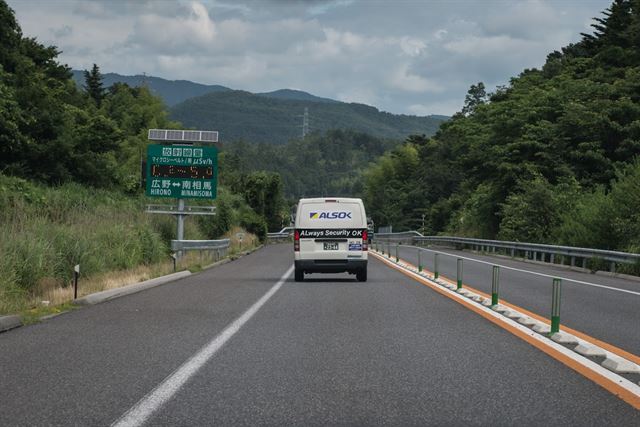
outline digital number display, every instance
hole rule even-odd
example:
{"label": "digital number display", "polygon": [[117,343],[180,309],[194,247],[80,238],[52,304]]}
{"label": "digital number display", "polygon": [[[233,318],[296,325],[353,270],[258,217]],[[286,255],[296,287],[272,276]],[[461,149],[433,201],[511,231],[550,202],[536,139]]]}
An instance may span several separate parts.
{"label": "digital number display", "polygon": [[166,165],[161,165],[153,164],[151,167],[151,176],[161,178],[174,178],[197,179],[213,179],[213,166],[188,166]]}

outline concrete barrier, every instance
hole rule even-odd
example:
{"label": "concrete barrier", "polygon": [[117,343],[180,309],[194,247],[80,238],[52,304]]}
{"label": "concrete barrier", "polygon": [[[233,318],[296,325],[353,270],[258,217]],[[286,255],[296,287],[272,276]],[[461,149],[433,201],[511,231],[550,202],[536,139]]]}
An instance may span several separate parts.
{"label": "concrete barrier", "polygon": [[163,284],[191,275],[191,272],[187,270],[152,279],[142,282],[118,288],[106,290],[85,296],[74,301],[74,304],[81,305],[93,305],[114,299],[123,296],[128,295]]}
{"label": "concrete barrier", "polygon": [[22,326],[22,322],[20,316],[15,315],[11,315],[9,316],[0,316],[0,332],[9,330],[18,327]]}

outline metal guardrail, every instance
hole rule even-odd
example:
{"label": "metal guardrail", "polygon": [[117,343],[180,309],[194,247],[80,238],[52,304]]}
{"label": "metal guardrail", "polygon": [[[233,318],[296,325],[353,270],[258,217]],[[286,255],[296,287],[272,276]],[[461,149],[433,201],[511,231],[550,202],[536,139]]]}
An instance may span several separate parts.
{"label": "metal guardrail", "polygon": [[424,236],[415,230],[401,233],[378,233],[375,237],[380,240],[400,243],[423,244],[447,244],[452,245],[457,249],[470,249],[482,252],[490,252],[495,253],[501,250],[512,257],[521,256],[526,259],[551,263],[556,263],[558,256],[562,265],[567,257],[571,266],[576,266],[576,260],[582,260],[582,267],[586,268],[588,260],[603,260],[608,262],[611,271],[615,273],[616,263],[634,264],[640,262],[640,254],[596,249],[542,244],[456,237],[450,236]]}
{"label": "metal guardrail", "polygon": [[[545,334],[550,335],[560,332],[560,309],[562,280],[578,283],[584,283],[570,278],[552,278],[551,306],[550,327],[543,324],[536,327],[537,322],[525,314],[520,314],[516,308],[514,312],[508,307],[501,304],[499,295],[500,269],[516,271],[534,276],[548,278],[552,277],[545,274],[531,271],[523,271],[514,267],[495,265],[488,262],[439,251],[418,247],[414,247],[417,251],[418,260],[416,268],[418,274],[425,276],[437,284],[442,285],[488,307],[511,318],[525,318],[532,321],[523,323],[523,325],[532,326],[534,331]],[[490,298],[484,297],[468,289],[469,285],[463,285],[464,279],[464,261],[491,267],[491,291]],[[401,243],[388,241],[373,242],[372,249],[390,261],[400,264],[399,249],[403,247]],[[450,275],[448,280],[442,280],[439,264],[439,257],[455,259],[455,283],[452,279],[454,275]],[[431,264],[428,268],[425,264],[425,255],[431,255]],[[404,264],[405,267],[410,269],[414,267]],[[449,273],[453,272],[450,265]],[[472,285],[477,286],[479,282]]]}
{"label": "metal guardrail", "polygon": [[230,239],[224,239],[220,240],[171,240],[171,249],[174,251],[201,250],[222,250],[226,251],[229,247],[230,243]]}
{"label": "metal guardrail", "polygon": [[293,227],[284,227],[283,229],[278,232],[267,233],[267,239],[273,241],[277,241],[284,240],[290,238],[291,235],[293,231]]}
{"label": "metal guardrail", "polygon": [[183,209],[185,210],[179,210],[179,207],[174,205],[168,205],[148,204],[146,211],[147,213],[156,214],[188,215],[216,215],[216,206],[188,206]]}

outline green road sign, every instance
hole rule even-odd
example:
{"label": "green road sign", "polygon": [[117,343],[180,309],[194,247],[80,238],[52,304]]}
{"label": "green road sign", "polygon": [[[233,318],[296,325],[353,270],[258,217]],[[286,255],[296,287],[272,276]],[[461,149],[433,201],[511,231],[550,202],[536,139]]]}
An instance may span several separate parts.
{"label": "green road sign", "polygon": [[216,147],[210,146],[203,147],[156,145],[148,145],[147,150],[146,183],[146,195],[154,197],[192,199],[215,199],[217,192],[217,163],[218,151]]}

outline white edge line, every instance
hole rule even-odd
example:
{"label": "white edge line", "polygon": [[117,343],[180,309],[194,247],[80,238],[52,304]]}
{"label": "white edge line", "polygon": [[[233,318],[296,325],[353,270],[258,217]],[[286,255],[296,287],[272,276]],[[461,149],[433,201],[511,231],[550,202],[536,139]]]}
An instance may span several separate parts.
{"label": "white edge line", "polygon": [[112,427],[122,427],[141,426],[159,409],[176,394],[187,381],[222,348],[227,341],[242,328],[279,289],[295,268],[291,266],[273,287],[238,318],[231,323],[219,334],[166,378],[157,386],[112,424]]}
{"label": "white edge line", "polygon": [[611,290],[640,296],[640,292],[617,288],[609,286],[592,283],[560,276],[552,275],[511,267],[504,265],[476,259],[468,257],[456,255],[450,253],[432,250],[412,245],[401,245],[407,248],[412,248],[450,256],[492,266],[498,266],[505,269],[550,278],[558,278],[568,282],[573,282],[579,284]]}
{"label": "white edge line", "polygon": [[[486,307],[481,304],[477,304],[477,307],[498,320],[518,329],[533,338],[537,341],[546,346],[554,349],[578,363],[589,369],[614,382],[628,391],[639,397],[640,397],[640,386],[621,376],[614,373],[594,362],[577,354],[571,350],[539,334],[525,326],[494,311]],[[468,302],[469,299],[445,287],[436,284],[439,289],[460,300]],[[431,280],[412,271],[405,267],[399,266],[416,278],[419,278],[431,282]],[[386,259],[381,254],[373,253],[373,255],[381,258],[392,265],[398,265]]]}

